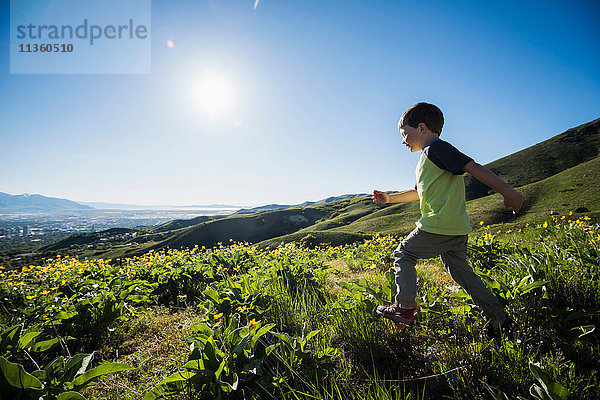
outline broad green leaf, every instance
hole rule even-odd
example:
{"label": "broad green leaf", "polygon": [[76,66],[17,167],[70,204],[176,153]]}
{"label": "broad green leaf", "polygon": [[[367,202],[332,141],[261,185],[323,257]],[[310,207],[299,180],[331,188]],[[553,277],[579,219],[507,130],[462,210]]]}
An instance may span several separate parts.
{"label": "broad green leaf", "polygon": [[216,355],[214,338],[211,335],[208,339],[204,347],[203,352],[203,357],[205,361],[205,367],[213,371],[217,370],[220,363],[217,359]]}
{"label": "broad green leaf", "polygon": [[534,384],[530,388],[530,394],[537,400],[554,400],[546,394],[544,390],[539,386]]}
{"label": "broad green leaf", "polygon": [[549,283],[550,281],[545,280],[547,281],[535,281],[519,289],[521,295],[528,293],[530,291],[543,286]]}
{"label": "broad green leaf", "polygon": [[25,349],[29,347],[30,344],[33,340],[34,339],[42,333],[38,331],[34,331],[32,332],[28,332],[21,336],[18,347],[21,349]]}
{"label": "broad green leaf", "polygon": [[311,339],[313,337],[321,332],[321,330],[315,330],[313,331],[312,331],[306,336],[305,341],[307,341]]}
{"label": "broad green leaf", "polygon": [[201,346],[202,346],[199,341],[195,340],[190,344],[190,353],[188,357],[188,361],[202,359]]}
{"label": "broad green leaf", "polygon": [[253,336],[251,342],[251,349],[254,349],[258,340],[264,335],[271,329],[276,325],[274,323],[270,323],[260,328]]}
{"label": "broad green leaf", "polygon": [[217,291],[210,289],[203,291],[203,295],[208,299],[212,301],[217,304],[221,303],[221,301],[219,293]]}
{"label": "broad green leaf", "polygon": [[213,336],[214,332],[212,328],[206,323],[204,322],[203,322],[195,324],[192,328],[192,332],[207,336]]}
{"label": "broad green leaf", "polygon": [[47,380],[51,380],[58,376],[59,373],[63,371],[64,365],[64,357],[60,356],[59,356],[49,363],[44,367],[44,370],[47,376]]}
{"label": "broad green leaf", "polygon": [[470,297],[462,288],[457,292],[451,293],[450,296],[453,297],[461,299],[469,299]]}
{"label": "broad green leaf", "polygon": [[73,389],[77,390],[77,391],[91,383],[95,379],[101,376],[113,373],[124,371],[133,370],[134,368],[124,364],[118,363],[107,363],[98,366],[87,371],[73,380],[68,386]]}
{"label": "broad green leaf", "polygon": [[227,363],[228,359],[228,357],[225,357],[221,362],[218,368],[215,372],[215,376],[218,381],[220,378],[220,376],[224,369]]}
{"label": "broad green leaf", "polygon": [[234,379],[232,384],[229,383],[224,381],[221,382],[221,386],[222,390],[226,393],[237,390],[237,389],[239,382],[239,378],[238,376],[235,372],[233,375],[233,379]]}
{"label": "broad green leaf", "polygon": [[84,396],[83,397],[80,393],[73,391],[67,391],[69,392],[64,392],[60,394],[57,396],[57,400],[86,400]]}
{"label": "broad green leaf", "polygon": [[61,380],[64,382],[68,382],[72,381],[75,377],[80,375],[84,373],[88,368],[93,357],[94,353],[89,354],[81,353],[74,356],[67,360],[65,367],[65,371]]}
{"label": "broad green leaf", "polygon": [[45,370],[37,370],[32,372],[32,375],[36,377],[41,382],[43,382],[47,380],[47,375]]}
{"label": "broad green leaf", "polygon": [[195,359],[187,362],[183,367],[183,368],[197,370],[203,370],[204,368],[204,364],[203,360],[199,359]]}
{"label": "broad green leaf", "polygon": [[395,270],[391,267],[385,274],[385,280],[381,288],[382,292],[385,296],[384,299],[388,301],[393,302],[393,298],[395,294],[396,290],[395,274]]}
{"label": "broad green leaf", "polygon": [[69,319],[74,317],[79,313],[75,311],[60,311],[53,317],[54,321],[60,321]]}
{"label": "broad green leaf", "polygon": [[0,354],[9,348],[12,349],[16,348],[19,342],[20,335],[23,327],[22,325],[15,325],[3,331],[0,335]]}
{"label": "broad green leaf", "polygon": [[290,347],[292,347],[292,341],[291,337],[288,334],[284,333],[273,333],[274,336],[278,338],[284,343],[288,345]]}
{"label": "broad green leaf", "polygon": [[48,350],[60,342],[60,338],[55,338],[47,340],[46,340],[35,343],[31,348],[31,351],[36,352],[43,352]]}
{"label": "broad green leaf", "polygon": [[336,284],[341,287],[351,292],[359,291],[361,289],[359,289],[354,285],[350,284],[346,282],[337,282]]}
{"label": "broad green leaf", "polygon": [[[539,388],[547,395],[547,397],[553,400],[566,400],[570,393],[567,389],[558,382],[554,382],[546,372],[537,364],[530,362],[529,366],[532,373],[543,387]],[[540,392],[536,389],[534,389],[537,385],[533,385],[531,389],[538,393]],[[533,392],[530,393],[534,396]]]}
{"label": "broad green leaf", "polygon": [[5,378],[8,383],[15,388],[25,389],[42,390],[42,383],[34,376],[27,373],[21,364],[12,363],[0,356],[0,367]]}
{"label": "broad green leaf", "polygon": [[195,375],[195,372],[191,371],[183,370],[185,371],[179,371],[162,380],[160,383],[160,385],[177,382],[184,381],[185,381],[191,378]]}
{"label": "broad green leaf", "polygon": [[501,288],[501,286],[499,282],[492,278],[486,275],[480,275],[480,277],[490,288],[500,290]]}
{"label": "broad green leaf", "polygon": [[261,359],[254,359],[256,360],[252,360],[248,366],[248,373],[255,374],[253,375],[261,376],[263,372],[262,369],[263,360]]}
{"label": "broad green leaf", "polygon": [[249,336],[252,334],[248,333],[232,351],[233,354],[239,354],[243,352],[246,348],[251,337]]}

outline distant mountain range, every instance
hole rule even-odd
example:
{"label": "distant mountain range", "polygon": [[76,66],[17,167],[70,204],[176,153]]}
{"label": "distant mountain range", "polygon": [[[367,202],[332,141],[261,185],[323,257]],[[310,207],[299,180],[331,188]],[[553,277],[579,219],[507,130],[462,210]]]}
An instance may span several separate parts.
{"label": "distant mountain range", "polygon": [[0,192],[0,213],[34,212],[70,211],[75,210],[89,210],[94,209],[89,206],[80,204],[71,200],[49,197],[37,194],[31,194],[11,195],[6,193]]}
{"label": "distant mountain range", "polygon": [[246,208],[239,206],[220,204],[176,206],[168,205],[158,205],[154,206],[103,202],[77,202],[70,200],[45,196],[37,194],[29,195],[31,194],[12,195],[0,192],[0,213],[39,212],[74,211],[81,211],[97,209],[100,210],[175,210],[188,211],[201,210],[214,211],[225,210],[234,212],[240,214],[250,214],[263,211],[276,210],[283,210],[291,208],[304,207],[313,205],[324,204],[334,201],[350,198],[363,195],[351,194],[330,197],[314,202],[308,201],[300,204],[292,205],[287,205],[273,204],[251,208]]}

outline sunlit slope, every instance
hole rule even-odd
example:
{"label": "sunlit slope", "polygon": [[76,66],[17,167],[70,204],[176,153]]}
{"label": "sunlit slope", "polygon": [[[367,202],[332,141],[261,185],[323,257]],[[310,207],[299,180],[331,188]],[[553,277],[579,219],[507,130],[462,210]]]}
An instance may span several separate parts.
{"label": "sunlit slope", "polygon": [[302,228],[313,224],[326,215],[328,211],[315,207],[308,207],[299,209],[291,209],[280,211],[272,211],[249,215],[235,216],[208,221],[179,231],[172,237],[155,246],[155,248],[169,247],[173,248],[190,247],[197,245],[210,247],[220,243],[226,244],[230,241],[246,241],[254,243],[276,236],[280,236],[294,232]]}
{"label": "sunlit slope", "polygon": [[[577,165],[595,158],[600,154],[600,118],[570,129],[547,140],[492,162],[485,165],[512,186],[523,186],[547,178]],[[467,194],[467,199],[473,199],[487,195],[491,191],[488,187],[468,175],[465,178]]]}
{"label": "sunlit slope", "polygon": [[[420,216],[418,202],[402,204],[382,205],[373,203],[369,197],[358,197],[317,206],[268,212],[245,216],[234,216],[208,221],[198,225],[170,232],[171,236],[164,240],[146,245],[136,251],[141,253],[150,248],[212,246],[219,242],[226,243],[231,239],[235,241],[261,242],[263,246],[275,242],[299,241],[309,235],[307,243],[328,243],[335,245],[361,240],[376,233],[404,235],[412,230]],[[501,195],[495,194],[468,201],[467,208],[473,227],[477,228],[482,220],[486,225],[503,223],[519,225],[544,219],[550,211],[566,214],[570,212],[589,215],[598,219],[600,215],[600,159],[598,157],[545,179],[519,188],[524,196],[524,208],[516,217],[504,207]]]}
{"label": "sunlit slope", "polygon": [[[517,226],[530,222],[537,222],[545,219],[551,211],[569,217],[570,211],[575,216],[587,215],[596,220],[600,220],[600,156],[568,169],[549,178],[518,188],[524,197],[524,205],[522,211],[516,216],[504,207],[502,195],[495,194],[473,200],[467,202],[467,208],[473,227],[477,228],[482,220],[485,225],[502,224],[513,224]],[[370,199],[365,198],[356,204],[352,211],[354,215],[361,214],[364,210],[364,216],[342,226],[343,215],[321,222],[292,234],[272,239],[262,244],[267,244],[277,241],[283,242],[300,240],[308,235],[312,235],[316,240],[328,243],[341,243],[343,238],[359,238],[365,235],[372,235],[377,233],[388,234],[405,235],[413,229],[420,216],[418,202],[392,205],[374,205]],[[373,212],[366,212],[374,208]]]}
{"label": "sunlit slope", "polygon": [[471,222],[475,225],[482,220],[487,224],[513,222],[524,223],[544,220],[551,211],[557,214],[565,215],[569,220],[569,213],[573,213],[575,220],[577,216],[587,215],[597,222],[600,221],[600,156],[568,169],[549,178],[518,188],[524,197],[524,204],[522,212],[516,217],[503,207],[503,202],[500,193],[473,200],[468,202],[468,211],[471,216]]}

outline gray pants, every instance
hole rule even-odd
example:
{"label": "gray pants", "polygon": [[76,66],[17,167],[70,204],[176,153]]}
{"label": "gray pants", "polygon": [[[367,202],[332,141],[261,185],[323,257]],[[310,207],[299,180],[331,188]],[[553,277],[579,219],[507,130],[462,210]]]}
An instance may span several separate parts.
{"label": "gray pants", "polygon": [[503,320],[507,315],[496,298],[485,285],[479,276],[474,273],[467,260],[467,235],[454,236],[429,233],[416,228],[404,239],[394,252],[395,279],[397,288],[396,302],[403,308],[416,308],[417,277],[415,266],[418,259],[426,259],[440,256],[445,267],[453,278],[471,297],[476,305],[482,309],[485,316],[492,319]]}

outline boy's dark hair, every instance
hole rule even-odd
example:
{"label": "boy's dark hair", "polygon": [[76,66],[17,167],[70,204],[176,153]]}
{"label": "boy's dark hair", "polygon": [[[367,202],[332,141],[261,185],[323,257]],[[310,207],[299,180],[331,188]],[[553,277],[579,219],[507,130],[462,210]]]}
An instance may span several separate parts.
{"label": "boy's dark hair", "polygon": [[419,123],[425,123],[430,130],[440,136],[444,122],[443,112],[437,106],[427,103],[421,102],[414,105],[404,112],[398,124],[399,129],[403,126],[408,125],[413,128],[417,128]]}

